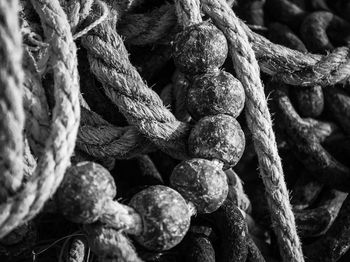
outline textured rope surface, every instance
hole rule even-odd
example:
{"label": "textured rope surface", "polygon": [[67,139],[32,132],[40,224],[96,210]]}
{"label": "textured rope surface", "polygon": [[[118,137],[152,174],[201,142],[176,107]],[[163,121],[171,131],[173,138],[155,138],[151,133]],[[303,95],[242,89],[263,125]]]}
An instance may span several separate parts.
{"label": "textured rope surface", "polygon": [[45,202],[55,191],[62,179],[74,148],[79,123],[80,113],[80,108],[78,98],[79,90],[77,70],[76,49],[66,16],[59,4],[58,0],[32,0],[33,5],[41,18],[46,36],[50,44],[51,50],[51,63],[54,68],[55,92],[55,97],[56,103],[53,113],[51,132],[47,140],[44,154],[40,159],[34,173],[30,179],[16,195],[0,205],[0,239],[14,228],[30,219],[39,212]]}
{"label": "textured rope surface", "polygon": [[[103,120],[99,115],[83,107],[82,115],[77,142],[77,147],[87,153],[99,159],[107,157],[119,158],[120,159],[130,158],[136,155],[151,151],[155,149],[134,127],[124,127],[122,128],[116,127]],[[26,79],[24,87],[24,101],[27,117],[26,128],[30,135],[31,146],[37,156],[43,149],[45,140],[49,131],[49,113],[46,99],[39,76],[35,73],[34,62],[27,54],[25,71],[26,75]],[[63,1],[63,6],[70,22],[72,33],[74,33],[77,28],[87,16],[84,12],[79,12],[76,10],[90,10],[92,4],[88,1],[71,1],[69,2]],[[106,14],[105,4],[102,4],[102,11]],[[93,24],[90,24],[88,29],[92,29]],[[85,28],[79,33],[87,32]],[[71,24],[73,20],[75,27]]]}
{"label": "textured rope surface", "polygon": [[179,24],[184,27],[189,26],[202,22],[202,18],[200,12],[200,1],[198,0],[175,0],[175,7],[178,20]]}
{"label": "textured rope surface", "polygon": [[32,153],[28,142],[26,138],[24,142],[24,147],[23,160],[24,164],[23,173],[25,178],[28,179],[33,173],[37,165],[37,163]]}
{"label": "textured rope surface", "polygon": [[260,71],[253,51],[250,46],[247,35],[240,25],[240,22],[233,12],[225,2],[221,0],[202,0],[203,8],[208,15],[212,18],[215,25],[222,30],[228,40],[230,53],[232,57],[238,79],[242,82],[246,93],[246,116],[247,122],[252,134],[255,147],[258,156],[261,175],[266,189],[271,216],[280,247],[281,254],[284,261],[288,262],[292,261],[299,262],[304,261],[300,242],[296,231],[296,227],[287,189],[285,182],[280,158],[278,154],[274,133],[272,127],[272,122],[262,84],[260,78]]}
{"label": "textured rope surface", "polygon": [[[341,48],[343,51],[335,51],[326,56],[312,54],[308,53],[304,53],[273,43],[264,37],[251,31],[240,19],[239,23],[246,33],[261,67],[263,72],[276,77],[285,83],[298,86],[303,86],[324,85],[322,86],[332,85],[339,82],[343,82],[350,77],[350,59],[348,47]],[[131,21],[120,29],[128,40],[128,33],[132,28],[136,28],[140,35],[148,31],[158,32],[157,39],[152,39],[150,35],[146,42],[153,43],[162,38],[169,37],[168,32],[162,36],[160,35],[163,29],[160,25],[165,24],[169,28],[176,20],[170,14],[176,15],[170,12],[174,7],[169,5],[169,16],[162,16],[162,22],[155,26],[148,22],[139,15],[139,19]],[[127,15],[124,19],[128,19]],[[163,8],[162,12],[165,12]]]}
{"label": "textured rope surface", "polygon": [[[105,227],[94,228],[88,225],[85,228],[89,236],[89,241],[92,247],[93,251],[97,253],[97,254],[102,253],[100,257],[99,256],[99,261],[109,261],[132,262],[142,262],[143,260],[139,258],[136,252],[134,247],[128,238],[121,232],[114,229]],[[103,250],[100,250],[99,247],[103,247]]]}
{"label": "textured rope surface", "polygon": [[[128,80],[133,77],[134,78],[132,82],[134,86],[135,85],[138,84],[147,88],[140,78],[136,78],[132,76],[128,77],[129,79],[121,79],[122,75],[124,78],[123,73],[117,73],[118,78],[116,80],[114,74],[104,73],[103,72],[107,67],[107,63],[102,62],[102,61],[108,59],[105,57],[111,57],[110,60],[114,60],[116,59],[112,57],[117,55],[115,55],[116,54],[120,54],[120,50],[124,55],[121,56],[126,56],[126,52],[125,48],[120,48],[121,44],[118,49],[115,48],[111,45],[107,45],[109,44],[104,45],[104,42],[113,41],[111,40],[110,40],[106,37],[107,33],[100,32],[96,32],[99,30],[94,30],[94,31],[89,37],[85,38],[91,41],[89,44],[85,41],[83,41],[83,44],[88,45],[90,45],[90,53],[94,54],[94,55],[90,57],[90,60],[95,69],[92,68],[102,83],[104,83],[107,93],[111,97],[117,98],[116,93],[115,90],[116,88],[113,89],[111,85],[116,86],[115,82],[122,80],[122,81],[126,81]],[[108,144],[108,140],[102,140],[99,142],[101,142],[103,146],[99,148],[103,149],[100,152],[104,152],[103,155],[117,155],[117,157],[125,155],[125,153],[121,152],[123,154],[119,155],[118,151],[118,147],[115,147],[116,143],[112,144]],[[95,155],[99,153],[99,149],[98,142],[96,141],[89,145],[88,141],[89,139],[87,135],[84,140],[86,142],[86,146],[83,147],[85,152],[86,151],[91,154]],[[157,136],[162,133],[163,136],[169,136],[168,134],[172,133],[173,132],[177,132],[171,127],[166,127],[166,129],[164,132],[163,130],[159,131],[159,127],[158,129],[154,129],[146,127],[147,129],[153,131],[151,132],[147,131],[147,130],[142,132],[149,136],[155,133],[159,133],[155,135]],[[108,29],[108,27],[107,23],[104,23],[102,27],[104,28],[104,31],[112,31],[112,34],[118,35],[112,30]],[[324,75],[324,71],[321,73],[313,68],[312,72],[316,74],[319,78]],[[344,60],[344,56],[343,55],[339,53],[340,54],[333,53],[337,55],[338,59]],[[158,141],[158,145],[162,143],[162,147],[167,146],[166,142],[160,141],[156,138]],[[118,66],[114,66],[113,65],[107,68],[113,72],[117,71],[115,70],[112,70],[113,66],[116,70]],[[164,111],[164,108],[158,107],[160,109],[150,108],[150,110],[160,110],[166,112],[166,108]],[[133,108],[129,104],[131,100],[124,102],[125,106],[125,108],[128,103],[129,108]],[[98,45],[96,45],[96,48],[91,48],[96,43],[98,39],[102,41],[98,41]],[[103,56],[103,59],[92,59],[91,57],[100,57]],[[128,60],[125,64],[129,64],[128,69],[133,68],[130,64]],[[80,129],[83,130],[87,133],[88,132],[88,128],[87,127]],[[313,81],[312,76],[307,79],[307,81]],[[153,96],[152,100],[155,100],[151,103],[158,103]],[[328,72],[330,68],[334,68],[335,64],[333,64],[332,67],[328,67],[327,68]],[[137,117],[139,118],[142,112],[142,111],[136,113],[139,115]],[[186,129],[182,123],[180,129]],[[121,43],[121,39],[118,37],[115,38]],[[109,54],[113,53],[114,55],[113,56],[108,56],[108,52]],[[116,104],[119,104],[117,100],[114,100]],[[100,63],[93,63],[94,61],[98,61]],[[282,75],[281,73],[280,77],[284,77],[283,73]],[[325,68],[321,67],[319,68],[322,70]],[[287,76],[291,75],[293,74],[288,73]],[[97,134],[97,133],[95,131],[91,132]],[[167,4],[164,8],[165,9],[167,8]],[[134,96],[135,100],[137,99],[135,95]],[[81,139],[85,136],[80,136]],[[113,50],[116,52],[111,52],[111,50]],[[305,75],[304,77],[304,81],[306,79]],[[128,138],[134,137],[133,135]],[[154,112],[158,114],[160,113],[158,112]],[[135,118],[133,115],[131,118]],[[159,124],[155,123],[153,124],[157,125]],[[115,141],[115,135],[113,140]],[[178,145],[175,145],[176,149]],[[90,150],[87,150],[89,146]],[[162,130],[163,128],[164,130],[164,124],[163,126]],[[106,40],[102,39],[105,38]],[[142,108],[145,109],[145,107]],[[95,147],[95,149],[92,148]],[[182,152],[181,155],[183,155]],[[182,156],[179,157],[182,158]],[[273,45],[276,46],[278,45]],[[297,51],[292,51],[295,52]],[[287,80],[290,81],[292,80]],[[130,122],[133,123],[135,122]],[[148,134],[146,133],[149,132]],[[136,136],[135,139],[137,138]],[[135,143],[136,145],[136,140]]]}
{"label": "textured rope surface", "polygon": [[84,108],[82,108],[81,124],[80,124],[77,142],[76,144],[78,148],[95,157],[100,158],[111,157],[121,159],[130,158],[140,154],[148,153],[155,149],[147,139],[139,133],[135,127],[116,127],[110,124],[95,113]]}
{"label": "textured rope surface", "polygon": [[25,77],[23,92],[23,103],[26,115],[26,122],[25,129],[29,142],[31,148],[34,154],[39,157],[42,153],[44,149],[46,140],[49,134],[50,121],[49,116],[49,109],[44,89],[39,75],[36,71],[34,58],[30,56],[28,49],[26,48],[24,51],[24,57],[23,62]]}
{"label": "textured rope surface", "polygon": [[187,156],[186,140],[188,133],[188,125],[178,121],[164,105],[158,95],[145,84],[137,71],[131,64],[128,58],[127,51],[120,36],[113,30],[111,24],[105,22],[93,30],[86,36],[82,38],[82,44],[87,50],[91,69],[103,86],[108,97],[117,105],[128,120],[130,124],[135,125],[141,133],[145,135],[159,147],[175,157],[179,158],[183,158]]}
{"label": "textured rope surface", "polygon": [[22,92],[23,72],[21,64],[22,54],[21,46],[22,42],[18,21],[18,16],[19,6],[17,0],[1,0],[0,3],[0,146],[0,172],[1,176],[0,183],[0,202],[4,202],[9,197],[14,195],[21,185],[23,176],[23,137],[22,133],[24,125],[24,113],[22,103]]}
{"label": "textured rope surface", "polygon": [[[73,39],[75,40],[81,37],[86,34],[92,29],[103,22],[107,17],[108,16],[108,12],[107,5],[103,2],[99,0],[96,0],[96,2],[100,7],[102,9],[102,13],[101,16],[94,21],[83,29],[73,35]],[[84,19],[84,16],[81,16],[81,18],[83,17]]]}
{"label": "textured rope surface", "polygon": [[63,0],[59,0],[60,4],[65,11],[66,12],[71,29],[72,32],[76,32],[78,26],[83,20],[87,18],[94,2],[94,0],[77,0],[71,1]]}

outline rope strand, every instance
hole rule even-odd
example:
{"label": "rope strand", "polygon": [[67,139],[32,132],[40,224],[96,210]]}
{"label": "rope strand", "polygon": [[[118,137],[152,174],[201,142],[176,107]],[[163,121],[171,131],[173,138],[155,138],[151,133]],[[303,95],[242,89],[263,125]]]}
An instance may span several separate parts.
{"label": "rope strand", "polygon": [[8,233],[17,226],[33,218],[40,210],[46,201],[56,190],[62,179],[66,169],[69,164],[71,155],[74,149],[79,122],[80,114],[79,97],[79,88],[77,70],[76,49],[66,16],[59,4],[58,0],[32,0],[33,5],[41,18],[46,37],[49,39],[52,54],[51,59],[51,63],[54,68],[55,84],[55,97],[56,103],[54,108],[51,128],[51,132],[46,142],[45,152],[40,159],[34,173],[29,180],[16,195],[10,198],[5,202],[0,205],[0,238]]}
{"label": "rope strand", "polygon": [[[350,56],[348,47],[343,47],[341,51],[336,51],[327,55],[317,55],[309,53],[304,53],[273,43],[264,37],[256,33],[252,32],[250,28],[242,21],[238,19],[240,25],[246,33],[254,51],[262,71],[267,74],[273,76],[287,84],[298,86],[309,86],[320,85],[324,86],[333,85],[337,83],[346,81],[349,77],[350,73]],[[162,17],[162,22],[154,26],[146,21],[153,19],[144,20],[140,14],[138,19],[131,21],[120,28],[127,40],[132,28],[137,28],[137,32],[141,35],[148,31],[157,32],[157,38],[152,39],[152,35],[148,33],[149,37],[146,43],[153,43],[165,37],[169,38],[169,32],[164,33],[164,36],[160,35],[163,30],[162,25],[169,27],[176,22],[175,13],[170,11],[175,8],[171,5],[163,7],[162,12],[166,12],[165,8],[168,8],[168,15]],[[338,52],[344,52],[340,55]],[[128,14],[125,18],[128,19]],[[134,39],[137,36],[133,35]],[[156,17],[158,14],[154,14]]]}
{"label": "rope strand", "polygon": [[185,27],[202,22],[202,18],[200,12],[200,1],[198,0],[185,0],[187,1],[181,0],[176,0],[175,3],[176,14],[178,19],[178,23],[183,27]]}
{"label": "rope strand", "polygon": [[187,155],[186,141],[188,133],[188,125],[178,121],[164,105],[158,95],[145,84],[137,71],[131,64],[129,60],[127,51],[120,36],[112,29],[112,25],[105,22],[93,30],[86,36],[82,38],[82,44],[87,50],[91,69],[98,79],[102,83],[107,96],[117,105],[128,120],[130,124],[135,125],[141,133],[147,136],[153,142],[168,153],[177,158],[185,158]]}
{"label": "rope strand", "polygon": [[147,153],[152,151],[156,148],[147,139],[138,132],[136,128],[132,126],[124,127],[116,127],[110,124],[95,113],[84,108],[82,108],[82,115],[81,124],[79,128],[78,138],[76,144],[79,149],[95,157],[100,158],[111,157],[121,159],[131,158],[137,155]]}
{"label": "rope strand", "polygon": [[277,236],[283,261],[288,262],[294,261],[299,262],[304,261],[301,246],[297,232],[293,214],[289,200],[289,196],[285,182],[280,158],[278,152],[274,133],[272,127],[272,122],[262,84],[260,78],[260,70],[247,36],[235,14],[223,0],[202,0],[203,8],[208,15],[212,18],[215,25],[223,31],[229,43],[229,49],[238,78],[242,83],[245,89],[246,95],[246,116],[247,122],[252,134],[256,152],[258,156],[261,175],[265,186],[272,220],[274,225],[274,229]]}
{"label": "rope strand", "polygon": [[22,95],[23,73],[21,64],[22,56],[22,43],[20,30],[18,20],[19,5],[17,0],[1,0],[0,3],[0,92],[0,170],[1,177],[0,182],[0,202],[4,202],[8,197],[13,196],[21,186],[23,175],[23,144],[24,112],[22,104]]}

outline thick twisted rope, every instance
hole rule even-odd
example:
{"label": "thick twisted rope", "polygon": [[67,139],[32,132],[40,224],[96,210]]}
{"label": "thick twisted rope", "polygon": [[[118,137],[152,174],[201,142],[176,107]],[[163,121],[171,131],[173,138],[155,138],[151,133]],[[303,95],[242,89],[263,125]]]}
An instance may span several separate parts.
{"label": "thick twisted rope", "polygon": [[94,21],[83,29],[73,35],[73,39],[75,40],[81,37],[86,34],[92,29],[101,23],[107,18],[108,14],[108,12],[107,5],[103,2],[99,0],[96,0],[96,3],[101,7],[102,11],[102,12],[101,16]]}
{"label": "thick twisted rope", "polygon": [[223,31],[229,43],[229,49],[238,78],[242,83],[245,89],[246,95],[246,105],[245,109],[247,122],[252,134],[256,152],[258,156],[261,176],[263,180],[265,187],[272,220],[274,225],[274,229],[277,236],[283,261],[288,262],[292,261],[299,262],[304,261],[300,242],[297,233],[293,214],[289,200],[289,196],[285,182],[280,158],[278,152],[274,133],[272,127],[272,122],[262,84],[260,78],[260,70],[253,51],[250,46],[247,35],[240,25],[239,21],[235,14],[223,0],[202,0],[203,8],[206,13],[211,17],[215,25]]}
{"label": "thick twisted rope", "polygon": [[0,182],[0,202],[6,201],[7,198],[13,196],[17,191],[21,185],[23,176],[23,137],[22,132],[24,125],[24,112],[22,104],[22,95],[23,73],[21,63],[22,55],[22,51],[21,47],[22,43],[18,20],[19,5],[17,0],[1,0],[0,3],[0,92],[0,170],[1,177]]}
{"label": "thick twisted rope", "polygon": [[[87,110],[83,110],[83,116],[87,114],[90,116],[82,118],[82,125],[80,126],[77,144],[78,148],[98,158],[109,156],[123,159],[132,157],[136,155],[152,151],[154,147],[133,127],[123,128],[114,127],[101,119],[97,114]],[[165,110],[166,118],[171,118],[175,119],[169,111],[163,106],[161,101],[156,94],[145,85],[136,70],[130,63],[127,57],[127,52],[119,36],[109,27],[109,23],[107,22],[92,31],[92,35],[101,33],[100,37],[105,36],[109,41],[109,32],[116,35],[121,44],[120,50],[115,50],[114,56],[120,51],[120,55],[123,56],[125,67],[129,67],[131,72],[135,76],[132,85],[139,84],[145,86],[149,93],[154,98],[152,102],[160,106],[160,110]],[[132,6],[130,1],[118,3],[111,3],[113,15],[118,12],[121,13],[125,12],[129,6]],[[179,142],[175,140],[176,148],[182,147],[181,152],[172,151],[178,157],[183,158],[186,153],[183,140]],[[181,132],[187,133],[187,127],[185,124],[178,132],[173,128],[162,125],[167,129],[182,136],[184,135]],[[103,46],[103,42],[99,42],[99,46],[94,47],[94,43],[89,43],[92,49],[101,50],[112,47],[109,45]],[[80,6],[77,1],[72,1],[71,8],[76,9]],[[95,123],[86,123],[86,120],[93,116],[94,113],[94,119],[98,121]],[[71,13],[67,10],[69,20],[74,20]],[[78,25],[83,18],[76,19]],[[99,39],[95,37],[91,38],[87,35],[87,39]],[[115,74],[121,78],[124,78],[122,74]],[[116,94],[113,91],[110,95],[115,97]],[[105,28],[104,32],[100,32],[100,28]],[[117,60],[116,58],[112,58],[112,63]],[[113,84],[115,80],[109,81],[110,84]],[[177,127],[178,122],[171,126]],[[106,50],[110,52],[114,50]],[[85,41],[83,40],[83,46]],[[110,77],[113,77],[113,73]]]}
{"label": "thick twisted rope", "polygon": [[[136,252],[134,247],[128,238],[124,234],[123,232],[110,228],[99,225],[86,225],[84,229],[87,233],[89,242],[92,249],[98,256],[100,254],[99,261],[109,261],[132,262],[142,262],[143,260],[139,258]],[[103,247],[103,249],[100,248]]]}
{"label": "thick twisted rope", "polygon": [[67,15],[69,23],[71,27],[72,32],[76,32],[78,26],[81,22],[82,21],[87,18],[91,10],[94,0],[79,0],[75,1],[59,0],[60,4],[65,11]]}
{"label": "thick twisted rope", "polygon": [[[299,52],[277,44],[273,43],[264,37],[251,31],[248,26],[239,20],[240,25],[246,33],[261,67],[263,72],[276,77],[285,83],[298,86],[303,86],[324,85],[322,86],[333,85],[339,82],[343,82],[350,77],[350,59],[348,47],[344,47],[342,51],[337,51],[325,56]],[[138,28],[139,34],[151,31],[160,32],[164,29],[158,26],[153,28],[145,22],[148,20],[140,19],[132,21],[119,30],[125,33],[129,32],[131,28]],[[170,16],[164,16],[161,24],[167,25],[169,27],[171,23],[174,23],[174,18]],[[162,38],[158,32],[157,39],[148,38],[146,42],[150,43]],[[175,7],[168,5],[169,11]],[[169,37],[167,32],[163,37]],[[128,38],[128,34],[125,34],[124,37]]]}
{"label": "thick twisted rope", "polygon": [[[85,152],[94,157],[99,158],[111,157],[121,159],[130,158],[136,155],[152,151],[151,143],[137,131],[135,127],[115,127],[104,120],[97,114],[84,107],[82,102],[82,115],[76,144],[77,148]],[[41,80],[32,67],[29,60],[26,64],[25,72],[24,93],[23,100],[26,113],[26,132],[30,140],[30,145],[36,156],[40,156],[44,148],[46,139],[49,133],[50,122],[49,117],[49,111]]]}
{"label": "thick twisted rope", "polygon": [[[101,152],[104,152],[104,155],[117,155],[118,158],[118,147],[114,146],[118,143],[112,143],[115,145],[109,144],[108,143],[108,138],[106,142],[101,141],[99,142],[103,145],[101,147],[99,146],[97,141],[92,144],[89,145],[90,149],[89,151],[87,150],[88,146],[85,146],[85,151],[89,152],[91,154],[95,155]],[[85,137],[86,145],[90,144],[88,143],[89,139],[89,136],[87,136]],[[112,82],[116,80],[108,80],[108,79],[103,82],[105,82],[114,83]],[[101,50],[108,48],[107,46],[106,46],[101,49]],[[110,149],[106,147],[110,145]],[[86,132],[89,129],[85,128]],[[106,59],[107,55],[103,57]],[[98,32],[99,35],[102,32]],[[95,133],[95,131],[91,131],[94,133]],[[82,138],[83,138],[83,136],[79,136]],[[100,44],[101,45],[102,45],[101,41]],[[172,131],[168,131],[166,132],[170,132]],[[116,141],[115,137],[114,140],[115,141]],[[121,156],[124,154],[123,152]],[[115,51],[114,54],[116,53]],[[130,136],[129,139],[131,138]],[[91,148],[94,147],[96,148]]]}
{"label": "thick twisted rope", "polygon": [[[97,114],[84,107],[82,102],[82,114],[76,146],[81,150],[98,159],[109,157],[121,159],[130,158],[148,152],[153,151],[155,147],[133,127],[115,127],[104,120]],[[24,62],[26,78],[24,84],[24,106],[26,111],[27,119],[26,127],[28,135],[30,136],[31,147],[38,157],[44,148],[44,143],[49,132],[49,112],[46,99],[39,75],[36,73],[35,62],[26,49]],[[82,21],[87,16],[76,12],[72,12],[72,10],[88,10],[92,8],[84,5],[91,5],[90,1],[63,1],[66,9],[68,20],[70,21],[72,33],[75,33],[71,23],[75,20],[75,25],[79,26]]]}
{"label": "thick twisted rope", "polygon": [[137,155],[147,153],[153,151],[155,148],[147,139],[138,132],[136,128],[132,126],[124,127],[116,127],[110,124],[95,113],[84,108],[82,108],[82,115],[81,124],[79,128],[78,138],[76,144],[79,149],[95,157],[100,158],[111,157],[121,159],[131,158]]}
{"label": "thick twisted rope", "polygon": [[51,50],[51,63],[54,68],[55,88],[55,97],[56,103],[54,108],[51,128],[51,132],[46,142],[45,152],[39,161],[34,173],[28,182],[21,189],[17,194],[0,205],[0,238],[8,233],[17,226],[29,220],[38,213],[46,201],[55,191],[62,179],[74,148],[79,123],[80,113],[80,108],[78,98],[79,90],[77,70],[76,49],[70,30],[66,16],[59,4],[58,0],[32,0],[32,3],[39,15],[42,21],[45,34],[50,44]]}
{"label": "thick twisted rope", "polygon": [[158,95],[145,84],[137,71],[131,64],[129,60],[127,51],[120,36],[113,30],[113,26],[109,23],[105,22],[93,30],[86,36],[82,38],[82,44],[87,49],[91,70],[102,84],[107,95],[120,109],[130,123],[136,126],[140,132],[146,136],[160,148],[177,158],[183,158],[187,156],[186,140],[188,133],[188,125],[179,122],[163,104]]}
{"label": "thick twisted rope", "polygon": [[178,21],[179,24],[183,27],[185,27],[193,25],[202,22],[202,18],[200,12],[200,1],[198,0],[175,0],[174,4],[175,4],[176,13]]}

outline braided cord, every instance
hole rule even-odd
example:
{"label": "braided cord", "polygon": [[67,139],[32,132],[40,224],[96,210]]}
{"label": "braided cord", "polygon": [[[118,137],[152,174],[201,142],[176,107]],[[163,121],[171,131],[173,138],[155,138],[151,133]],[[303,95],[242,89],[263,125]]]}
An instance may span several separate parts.
{"label": "braided cord", "polygon": [[0,3],[0,145],[0,172],[1,176],[0,183],[0,201],[6,201],[6,199],[16,193],[22,183],[23,173],[23,144],[24,112],[22,104],[22,96],[23,72],[21,64],[22,56],[22,51],[21,47],[22,41],[18,21],[18,17],[19,5],[17,0],[1,0]]}
{"label": "braided cord", "polygon": [[45,93],[39,74],[36,72],[34,58],[30,56],[28,48],[25,48],[24,52],[23,63],[24,70],[25,76],[25,81],[23,87],[23,104],[26,115],[26,126],[25,124],[26,134],[31,148],[36,156],[40,156],[44,150],[45,142],[49,134],[50,118],[49,109]]}
{"label": "braided cord", "polygon": [[232,10],[223,0],[202,0],[203,8],[213,21],[225,34],[229,44],[229,48],[238,78],[242,83],[245,89],[246,95],[246,116],[247,122],[253,136],[256,151],[258,156],[261,175],[265,186],[272,220],[274,225],[274,229],[277,236],[283,261],[288,262],[292,261],[299,262],[304,261],[301,246],[297,232],[293,214],[289,200],[289,196],[285,182],[280,158],[278,154],[274,133],[272,127],[272,122],[262,84],[260,78],[260,73],[258,64],[245,32],[240,25],[239,21]]}
{"label": "braided cord", "polygon": [[0,238],[8,233],[17,226],[29,220],[38,213],[46,201],[56,190],[62,179],[66,169],[69,164],[71,155],[73,151],[79,123],[80,113],[80,109],[78,97],[79,89],[77,70],[76,49],[70,30],[66,16],[59,4],[58,0],[32,0],[33,5],[41,18],[46,36],[50,44],[52,54],[51,57],[51,63],[54,68],[55,92],[55,97],[56,103],[53,112],[53,116],[51,128],[51,132],[46,142],[45,151],[39,161],[34,173],[28,182],[21,189],[17,194],[0,205]]}

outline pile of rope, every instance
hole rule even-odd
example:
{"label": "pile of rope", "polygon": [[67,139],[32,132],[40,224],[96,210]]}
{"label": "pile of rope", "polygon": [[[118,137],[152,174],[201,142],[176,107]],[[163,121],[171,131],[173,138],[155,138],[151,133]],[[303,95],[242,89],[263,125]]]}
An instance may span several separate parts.
{"label": "pile of rope", "polygon": [[[56,207],[60,192],[70,184],[64,181],[59,192],[55,194],[62,181],[74,173],[84,177],[81,171],[72,171],[84,161],[97,162],[114,173],[126,161],[136,161],[147,185],[169,185],[169,177],[165,172],[171,172],[175,165],[196,157],[188,147],[197,123],[186,108],[187,93],[193,79],[174,66],[172,55],[177,35],[204,20],[214,25],[226,37],[229,55],[224,67],[238,79],[244,89],[245,96],[244,115],[237,118],[247,139],[245,152],[240,163],[234,168],[238,175],[224,162],[219,169],[226,172],[229,190],[227,199],[218,210],[208,215],[198,214],[192,221],[185,239],[177,248],[182,251],[188,246],[208,251],[215,248],[213,233],[200,232],[208,221],[223,221],[232,232],[219,228],[222,248],[217,248],[218,255],[208,255],[204,258],[187,257],[185,261],[230,261],[265,261],[269,257],[284,261],[337,261],[349,248],[350,215],[347,194],[350,190],[350,170],[327,145],[344,141],[350,132],[348,91],[350,72],[350,22],[329,12],[345,1],[338,1],[333,7],[325,1],[269,0],[232,1],[216,0],[176,0],[170,3],[162,1],[151,3],[141,0],[0,0],[0,204],[0,238],[4,241],[24,226],[28,229],[39,213],[65,212]],[[139,237],[146,223],[136,206],[137,197],[132,198],[130,205],[124,205],[131,196],[140,191],[118,181],[117,176],[116,181],[121,199],[106,207],[106,216],[98,220],[100,224],[87,225],[83,231],[67,238],[62,248],[61,256],[65,252],[80,259],[66,261],[90,261],[86,249],[92,249],[101,261],[158,261],[163,253],[147,251],[136,242],[132,244],[124,232]],[[268,208],[268,226],[254,222],[259,216],[252,211],[248,197],[244,192],[241,180],[250,181],[247,174],[255,159],[258,163],[259,174],[263,184]],[[289,167],[294,164],[303,165],[302,171],[312,174],[306,179],[302,173],[297,182],[290,182]],[[310,221],[329,211],[329,221],[320,229],[309,229]],[[332,41],[325,30],[332,27],[345,33],[345,37]],[[336,196],[325,201],[315,200],[326,188],[331,190]],[[269,14],[274,22],[265,27],[264,15]],[[275,242],[280,253],[268,251]],[[199,210],[189,205],[189,217]],[[272,94],[272,102],[268,106],[268,91]],[[292,32],[301,31],[302,41]],[[302,247],[300,237],[309,241]],[[290,200],[291,189],[296,197]],[[203,252],[191,250],[196,256]],[[266,234],[264,239],[253,236]],[[73,218],[72,222],[86,223]],[[278,12],[286,14],[276,18]],[[323,11],[306,12],[310,9]]]}

